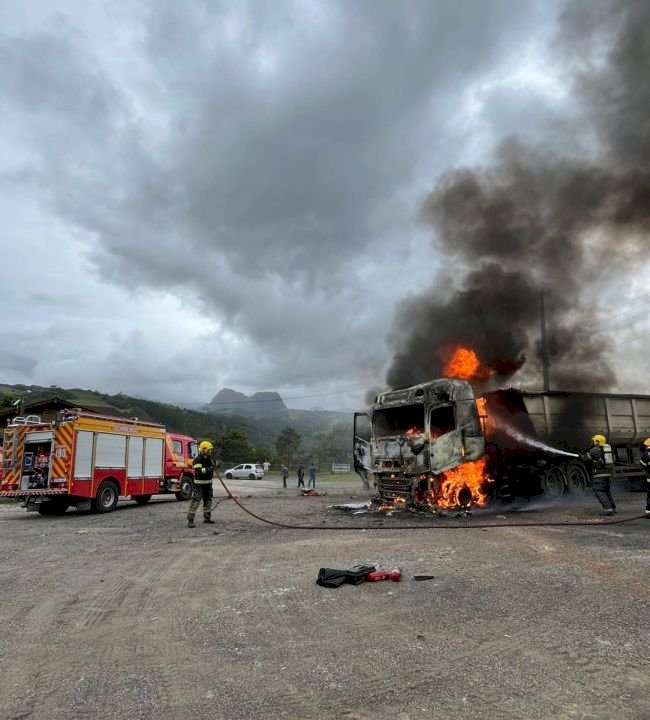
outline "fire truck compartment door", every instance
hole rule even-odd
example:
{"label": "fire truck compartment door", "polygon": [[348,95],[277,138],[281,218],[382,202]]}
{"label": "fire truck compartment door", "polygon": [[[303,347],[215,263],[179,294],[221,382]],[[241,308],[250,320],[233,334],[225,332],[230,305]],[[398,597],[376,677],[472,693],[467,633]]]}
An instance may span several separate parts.
{"label": "fire truck compartment door", "polygon": [[373,471],[374,467],[371,456],[370,436],[371,432],[370,417],[365,413],[354,413],[354,419],[353,442],[353,448],[355,469],[360,468],[369,472]]}
{"label": "fire truck compartment door", "polygon": [[90,478],[92,473],[93,440],[94,436],[93,432],[87,431],[78,431],[76,435],[76,447],[75,458],[74,477],[77,479],[83,479]]}
{"label": "fire truck compartment door", "polygon": [[460,430],[453,430],[430,442],[430,459],[431,471],[435,473],[439,473],[457,466],[465,462],[462,438],[462,434]]}

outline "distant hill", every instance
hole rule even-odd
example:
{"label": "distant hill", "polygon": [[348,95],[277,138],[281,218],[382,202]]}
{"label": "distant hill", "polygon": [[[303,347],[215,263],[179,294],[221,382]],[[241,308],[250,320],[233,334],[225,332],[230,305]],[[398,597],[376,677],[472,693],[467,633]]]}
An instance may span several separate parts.
{"label": "distant hill", "polygon": [[224,388],[217,393],[206,407],[207,412],[220,414],[225,413],[247,416],[252,416],[258,418],[263,417],[288,418],[288,410],[280,395],[276,392],[258,392],[250,396],[228,388]]}
{"label": "distant hill", "polygon": [[[5,394],[17,398],[24,394],[25,409],[28,413],[29,403],[56,397],[70,402],[71,406],[81,406],[102,413],[138,418],[163,424],[170,431],[196,436],[219,436],[231,429],[239,429],[245,432],[251,443],[257,446],[273,446],[278,435],[288,424],[302,436],[302,447],[306,455],[312,452],[321,442],[322,435],[337,427],[345,426],[345,437],[349,436],[351,448],[352,424],[352,414],[322,410],[300,410],[288,409],[279,394],[274,392],[257,393],[249,397],[230,389],[221,390],[203,410],[190,410],[174,405],[142,399],[123,394],[109,395],[95,391],[76,388],[67,389],[56,386],[16,385],[0,384],[0,395]],[[225,411],[221,403],[225,403],[228,407]]]}

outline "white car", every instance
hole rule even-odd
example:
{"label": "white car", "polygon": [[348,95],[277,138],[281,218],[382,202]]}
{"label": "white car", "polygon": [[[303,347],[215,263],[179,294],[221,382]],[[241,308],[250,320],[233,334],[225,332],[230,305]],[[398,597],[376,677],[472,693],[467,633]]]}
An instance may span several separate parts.
{"label": "white car", "polygon": [[251,463],[244,463],[246,464],[241,464],[225,471],[225,475],[226,479],[241,478],[247,478],[251,480],[260,479],[264,478],[264,472],[262,468]]}

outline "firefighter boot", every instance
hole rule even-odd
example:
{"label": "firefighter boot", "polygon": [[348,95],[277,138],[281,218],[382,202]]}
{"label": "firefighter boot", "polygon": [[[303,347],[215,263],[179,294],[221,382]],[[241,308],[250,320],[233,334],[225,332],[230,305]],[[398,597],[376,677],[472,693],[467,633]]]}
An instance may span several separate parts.
{"label": "firefighter boot", "polygon": [[188,518],[188,528],[196,528],[195,523],[193,518]]}
{"label": "firefighter boot", "polygon": [[210,516],[205,516],[204,519],[204,523],[207,524],[215,524],[215,522],[216,521],[212,520]]}

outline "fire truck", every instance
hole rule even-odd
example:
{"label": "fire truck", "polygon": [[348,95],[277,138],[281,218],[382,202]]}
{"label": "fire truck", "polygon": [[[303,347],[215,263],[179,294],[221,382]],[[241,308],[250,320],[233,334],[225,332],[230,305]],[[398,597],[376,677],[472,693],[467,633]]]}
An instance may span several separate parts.
{"label": "fire truck", "polygon": [[590,484],[588,469],[579,456],[594,434],[604,434],[610,443],[615,464],[612,469],[613,479],[624,481],[632,490],[641,489],[644,474],[639,464],[641,442],[650,435],[650,396],[551,391],[539,392],[505,389],[476,394],[469,381],[445,378],[402,389],[387,391],[378,395],[368,412],[354,414],[354,467],[367,485],[371,477],[380,500],[432,507],[461,508],[484,504],[490,497],[505,500],[542,494],[549,498],[558,498],[567,493],[582,493]]}
{"label": "fire truck", "polygon": [[188,500],[193,490],[192,460],[197,453],[197,439],[187,436],[167,433],[162,425],[140,420],[105,416],[78,410],[65,410],[58,413],[54,421],[45,423],[38,416],[16,417],[5,430],[4,436],[0,496],[19,500],[27,510],[36,511],[43,515],[62,515],[70,506],[102,513],[113,511],[120,497],[129,497],[139,504],[146,504],[154,494],[174,492],[178,500]]}

